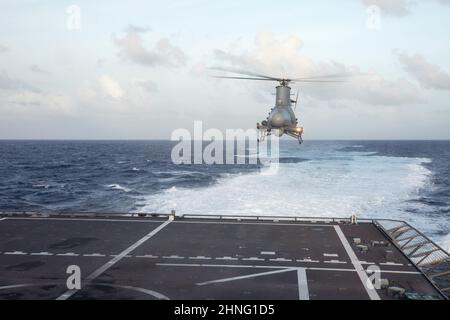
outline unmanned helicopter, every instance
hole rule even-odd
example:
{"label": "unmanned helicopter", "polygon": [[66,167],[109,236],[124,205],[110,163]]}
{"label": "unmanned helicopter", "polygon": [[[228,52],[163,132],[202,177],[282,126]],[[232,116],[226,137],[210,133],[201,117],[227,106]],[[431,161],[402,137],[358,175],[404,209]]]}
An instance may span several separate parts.
{"label": "unmanned helicopter", "polygon": [[[343,82],[343,80],[335,80],[338,78],[349,76],[348,74],[337,74],[322,76],[298,78],[285,78],[269,76],[247,71],[235,69],[219,67],[213,67],[212,70],[223,71],[248,76],[212,76],[218,78],[245,80],[250,80],[273,81],[280,82],[276,89],[275,105],[271,110],[268,117],[260,123],[256,125],[259,135],[258,141],[264,140],[266,136],[273,134],[280,137],[284,134],[297,139],[300,144],[303,142],[302,135],[304,131],[303,126],[300,126],[294,112],[298,103],[299,95],[299,91],[297,91],[296,100],[291,99],[291,90],[290,83],[299,82],[325,83],[332,82]],[[291,106],[294,102],[294,108]],[[333,80],[328,79],[333,78]]]}

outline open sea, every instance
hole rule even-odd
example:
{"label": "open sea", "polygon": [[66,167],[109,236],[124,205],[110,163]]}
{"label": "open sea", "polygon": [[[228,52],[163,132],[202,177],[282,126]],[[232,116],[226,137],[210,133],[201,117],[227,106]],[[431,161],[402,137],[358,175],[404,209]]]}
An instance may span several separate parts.
{"label": "open sea", "polygon": [[107,212],[111,213],[152,212],[170,213],[172,209],[181,214],[220,214],[317,216],[348,217],[352,214],[368,218],[388,218],[406,220],[443,246],[446,250],[450,250],[450,141],[306,141],[302,146],[292,140],[282,140],[280,147],[280,167],[275,175],[264,175],[259,165],[250,164],[234,165],[174,165],[170,155],[175,142],[167,141],[12,141],[4,140],[0,142],[0,210],[20,210],[62,212]]}

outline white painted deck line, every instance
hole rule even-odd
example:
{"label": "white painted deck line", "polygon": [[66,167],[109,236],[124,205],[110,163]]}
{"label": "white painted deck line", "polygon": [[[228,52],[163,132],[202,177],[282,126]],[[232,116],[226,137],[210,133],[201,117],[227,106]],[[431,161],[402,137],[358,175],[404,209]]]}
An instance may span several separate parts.
{"label": "white painted deck line", "polygon": [[184,259],[184,257],[176,255],[171,255],[169,256],[164,256],[161,258],[170,259]]}
{"label": "white painted deck line", "polygon": [[[288,266],[260,265],[243,265],[221,264],[210,264],[188,263],[155,263],[155,265],[160,266],[165,266],[188,267],[207,267],[230,268],[245,268],[266,269],[298,269],[299,267]],[[328,271],[356,272],[356,270],[351,268],[333,268],[311,267],[300,267],[307,270]],[[399,271],[395,271],[381,270],[381,273],[414,274],[422,274],[419,272]]]}
{"label": "white painted deck line", "polygon": [[299,262],[314,263],[319,263],[319,262],[318,260],[306,259],[298,259],[295,261]]}
{"label": "white painted deck line", "polygon": [[334,254],[324,253],[323,256],[326,257],[338,257],[339,255],[338,254]]}
{"label": "white painted deck line", "polygon": [[[189,267],[208,267],[231,268],[243,268],[266,269],[298,269],[299,267],[292,266],[288,266],[260,265],[243,265],[221,264],[214,264],[182,263],[157,263],[155,265],[162,266],[166,266]],[[308,270],[313,270],[336,271],[347,271],[354,272],[357,270],[353,269],[332,268],[308,267],[301,267]]]}
{"label": "white painted deck line", "polygon": [[145,220],[117,219],[103,218],[105,219],[99,218],[81,218],[63,217],[59,218],[53,217],[8,217],[2,219],[17,220],[46,220],[67,221],[96,221],[105,222],[103,221],[112,222],[134,222],[155,223],[160,223],[167,220],[156,221],[154,220]]}
{"label": "white painted deck line", "polygon": [[380,298],[373,286],[370,289],[367,285],[370,281],[365,271],[345,236],[341,229],[339,225],[334,225],[334,228],[339,238],[349,257],[357,273],[361,280],[362,284],[369,296],[371,300],[380,300]]}
{"label": "white painted deck line", "polygon": [[52,256],[53,254],[54,253],[44,252],[39,252],[35,253],[30,253],[30,255],[46,256]]}
{"label": "white painted deck line", "polygon": [[[132,245],[113,258],[105,264],[96,270],[87,277],[84,282],[90,283],[92,281],[115,264],[122,259],[127,256],[134,250],[151,238],[161,230],[173,221],[173,215],[168,220],[161,224],[156,228],[145,236],[140,239]],[[55,300],[66,300],[79,290],[72,289],[67,291]]]}
{"label": "white painted deck line", "polygon": [[328,261],[324,261],[324,263],[335,264],[347,264],[347,262],[345,261],[334,260],[330,260]]}
{"label": "white painted deck line", "polygon": [[247,258],[242,258],[243,261],[265,261],[265,259],[256,257],[251,257]]}
{"label": "white painted deck line", "polygon": [[26,255],[27,253],[20,251],[11,251],[9,252],[5,252],[2,254],[7,255]]}
{"label": "white painted deck line", "polygon": [[236,221],[236,222],[220,220],[218,221],[181,221],[177,220],[179,221],[174,221],[174,223],[196,224],[228,224],[249,225],[262,225],[285,226],[289,226],[316,227],[318,226],[323,227],[331,227],[334,225],[307,224],[294,223],[288,224],[290,223],[271,223],[263,222],[263,220],[260,220],[260,222],[242,222]]}
{"label": "white painted deck line", "polygon": [[291,271],[295,270],[295,268],[290,268],[292,269],[285,269],[273,271],[264,272],[241,276],[220,279],[199,283],[196,284],[200,286],[211,284],[214,283],[218,283],[234,281],[238,280],[251,278],[258,277],[275,274]]}
{"label": "white painted deck line", "polygon": [[195,256],[191,257],[188,257],[188,259],[197,260],[209,260],[213,259],[211,257],[201,256]]}
{"label": "white painted deck line", "polygon": [[384,262],[380,263],[380,265],[393,266],[403,266],[403,264],[401,263],[387,262],[383,263]]}
{"label": "white painted deck line", "polygon": [[309,292],[307,280],[306,269],[304,268],[297,268],[298,285],[299,295],[299,300],[309,300]]}
{"label": "white painted deck line", "polygon": [[276,258],[274,259],[269,259],[270,261],[277,262],[292,262],[292,259],[280,258]]}

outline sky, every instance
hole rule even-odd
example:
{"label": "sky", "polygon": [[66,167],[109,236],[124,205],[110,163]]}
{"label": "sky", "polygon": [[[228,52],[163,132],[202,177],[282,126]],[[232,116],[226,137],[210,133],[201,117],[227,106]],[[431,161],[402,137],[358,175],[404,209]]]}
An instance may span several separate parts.
{"label": "sky", "polygon": [[179,128],[192,130],[194,121],[203,120],[203,128],[234,129],[239,128],[248,129],[265,119],[275,102],[273,94],[276,83],[211,78],[218,73],[208,68],[217,66],[237,68],[273,76],[304,77],[340,73],[355,74],[344,83],[311,84],[291,83],[294,94],[299,90],[299,101],[296,113],[305,130],[304,139],[450,139],[450,0],[333,0],[303,1],[299,0],[271,1],[262,0],[234,1],[187,0],[159,1],[20,0],[12,1],[0,0],[0,139],[170,139],[172,131]]}

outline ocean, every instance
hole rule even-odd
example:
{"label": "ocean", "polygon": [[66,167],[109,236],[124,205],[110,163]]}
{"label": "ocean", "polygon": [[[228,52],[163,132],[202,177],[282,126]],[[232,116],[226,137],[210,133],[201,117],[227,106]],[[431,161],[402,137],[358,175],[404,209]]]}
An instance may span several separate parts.
{"label": "ocean", "polygon": [[[300,146],[295,140],[282,140],[280,146],[280,167],[274,175],[263,174],[261,166],[253,164],[230,165],[177,165],[172,163],[170,155],[175,142],[162,141],[24,141],[2,140],[0,144],[0,210],[6,211],[85,212],[129,213],[140,212],[170,213],[173,209],[179,214],[220,214],[346,217],[355,214],[362,218],[385,218],[405,220],[418,228],[446,249],[450,250],[450,141],[306,141]],[[247,150],[250,155],[255,150]]]}

